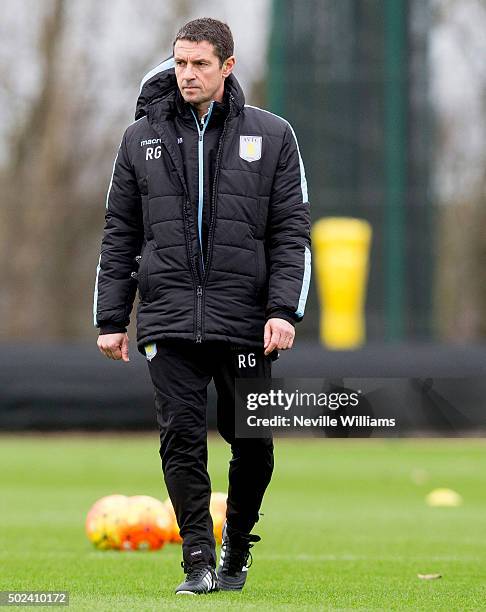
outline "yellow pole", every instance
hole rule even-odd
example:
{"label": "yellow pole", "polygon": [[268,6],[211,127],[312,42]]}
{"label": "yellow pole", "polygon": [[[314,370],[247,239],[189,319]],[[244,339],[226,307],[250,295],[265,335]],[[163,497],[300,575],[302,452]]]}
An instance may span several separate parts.
{"label": "yellow pole", "polygon": [[356,349],[365,342],[365,319],[364,308],[369,265],[369,255],[372,231],[369,222],[360,219],[331,217],[318,220],[312,227],[312,237],[318,292],[321,310],[320,323],[320,338],[322,343],[330,349]]}

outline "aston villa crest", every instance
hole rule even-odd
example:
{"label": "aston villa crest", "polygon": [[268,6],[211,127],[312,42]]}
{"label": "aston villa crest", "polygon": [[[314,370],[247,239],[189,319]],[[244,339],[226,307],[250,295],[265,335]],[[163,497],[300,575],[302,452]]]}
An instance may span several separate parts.
{"label": "aston villa crest", "polygon": [[261,158],[262,142],[262,136],[246,136],[242,135],[240,138],[240,142],[239,153],[240,157],[246,161],[251,162],[259,160]]}

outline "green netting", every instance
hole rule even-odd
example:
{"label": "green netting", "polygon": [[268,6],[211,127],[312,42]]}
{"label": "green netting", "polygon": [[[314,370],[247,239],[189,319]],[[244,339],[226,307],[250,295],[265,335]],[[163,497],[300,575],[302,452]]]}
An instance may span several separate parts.
{"label": "green netting", "polygon": [[[427,38],[429,22],[429,0],[274,0],[272,32],[269,56],[268,101],[270,109],[291,121],[297,133],[308,175],[313,220],[328,215],[357,216],[371,221],[374,232],[367,310],[368,339],[424,338],[430,335],[430,283],[432,227],[429,199],[429,162],[430,132],[427,101]],[[317,333],[317,303],[314,291],[311,296],[304,329],[309,334]]]}

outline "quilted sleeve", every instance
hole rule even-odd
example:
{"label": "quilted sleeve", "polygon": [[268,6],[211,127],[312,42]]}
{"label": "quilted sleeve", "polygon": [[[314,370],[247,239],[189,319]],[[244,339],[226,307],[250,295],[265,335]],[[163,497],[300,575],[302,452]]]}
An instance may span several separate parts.
{"label": "quilted sleeve", "polygon": [[93,305],[94,326],[101,329],[101,333],[112,333],[118,331],[125,331],[129,323],[138,282],[130,275],[137,268],[135,257],[140,253],[143,242],[143,227],[141,198],[133,168],[129,159],[125,132],[114,163],[112,175],[106,199],[105,223],[96,275]]}
{"label": "quilted sleeve", "polygon": [[269,239],[269,262],[270,266],[268,299],[265,318],[280,317],[293,322],[297,322],[303,319],[311,275],[311,262],[310,215],[305,171],[295,134],[291,126],[287,124],[281,148],[270,200],[268,235]]}

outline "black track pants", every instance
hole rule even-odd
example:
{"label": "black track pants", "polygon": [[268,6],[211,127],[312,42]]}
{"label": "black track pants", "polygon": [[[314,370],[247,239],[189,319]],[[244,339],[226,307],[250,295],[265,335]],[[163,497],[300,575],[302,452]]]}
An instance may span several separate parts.
{"label": "black track pants", "polygon": [[209,507],[211,484],[207,469],[207,437],[206,414],[207,386],[213,377],[218,396],[217,409],[218,431],[231,446],[232,456],[229,467],[229,478],[227,520],[232,529],[249,533],[258,519],[258,512],[273,471],[273,443],[271,438],[249,439],[235,438],[234,378],[252,377],[271,378],[271,359],[263,355],[263,349],[240,349],[229,344],[212,342],[199,344],[173,340],[157,342],[157,354],[148,362],[150,373],[155,390],[155,403],[160,435],[160,453],[165,482],[174,507],[183,540],[184,559],[190,563],[193,552],[200,549],[204,558],[212,565],[216,566],[215,545]]}

